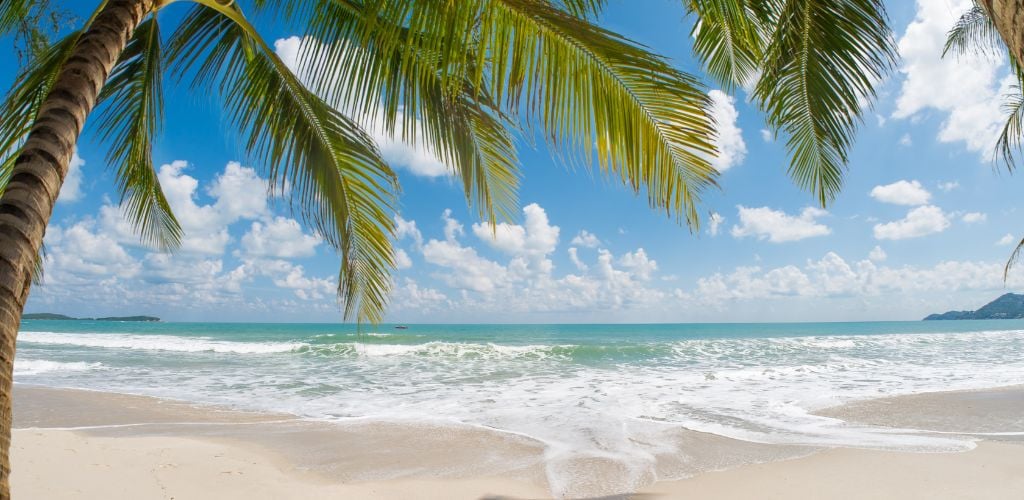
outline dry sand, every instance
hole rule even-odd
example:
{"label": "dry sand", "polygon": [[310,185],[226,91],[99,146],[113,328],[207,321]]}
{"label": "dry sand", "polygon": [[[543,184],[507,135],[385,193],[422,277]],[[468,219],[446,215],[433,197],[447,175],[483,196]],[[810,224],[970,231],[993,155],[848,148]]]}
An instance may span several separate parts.
{"label": "dry sand", "polygon": [[982,499],[1003,500],[1024,498],[1024,445],[1007,443],[983,442],[974,450],[961,453],[911,453],[848,449],[827,450],[804,458],[747,466],[720,472],[709,472],[687,480],[658,482],[646,490],[656,498],[731,499],[776,499],[799,500],[823,499],[840,500],[889,499],[911,500]]}
{"label": "dry sand", "polygon": [[[550,498],[543,467],[543,445],[532,440],[473,428],[452,430],[394,423],[371,423],[343,426],[298,420],[284,415],[250,414],[141,397],[18,386],[16,393],[12,489],[17,499],[112,498],[151,499],[287,499],[332,498],[403,499]],[[827,450],[801,457],[702,473],[688,479],[656,482],[638,493],[617,498],[774,499],[993,499],[1024,498],[1024,446],[1011,436],[995,436],[964,453],[914,453],[848,449]],[[898,427],[913,423],[924,429],[975,433],[1021,431],[1024,389],[1012,388],[998,391],[938,393],[866,402],[826,411],[831,416]],[[705,453],[751,453],[746,444],[697,433],[688,437],[691,446],[708,448]]]}
{"label": "dry sand", "polygon": [[73,431],[24,429],[15,431],[12,457],[17,473],[12,474],[12,494],[19,499],[216,499],[220,500],[295,499],[356,499],[360,498],[405,499],[474,499],[499,494],[527,497],[543,497],[547,492],[538,486],[499,477],[482,477],[470,479],[399,479],[353,483],[331,483],[309,474],[303,474],[279,463],[276,457],[244,447],[225,444],[210,440],[175,437],[96,437]]}

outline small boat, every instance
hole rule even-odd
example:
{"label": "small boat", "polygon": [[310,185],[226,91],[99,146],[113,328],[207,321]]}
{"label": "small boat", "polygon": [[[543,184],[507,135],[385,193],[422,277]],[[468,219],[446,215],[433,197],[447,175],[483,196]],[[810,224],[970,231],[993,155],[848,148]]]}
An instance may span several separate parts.
{"label": "small boat", "polygon": [[408,329],[408,327],[404,325],[398,325],[393,328],[397,329],[404,330]]}

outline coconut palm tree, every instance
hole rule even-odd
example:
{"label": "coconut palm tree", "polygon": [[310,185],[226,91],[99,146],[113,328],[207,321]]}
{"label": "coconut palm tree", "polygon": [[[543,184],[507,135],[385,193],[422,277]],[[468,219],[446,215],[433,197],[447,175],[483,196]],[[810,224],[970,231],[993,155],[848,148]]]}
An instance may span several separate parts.
{"label": "coconut palm tree", "polygon": [[[1018,62],[1024,48],[1024,40],[1020,39],[1023,27],[1015,27],[1000,16],[1012,15],[1016,12],[1024,13],[1024,9],[1010,10],[1013,2],[998,2],[975,0],[972,7],[961,16],[949,32],[943,56],[967,57],[986,56],[1003,53],[1007,55],[1016,80],[1003,97],[1003,109],[1008,117],[997,139],[993,153],[994,160],[1011,174],[1016,168],[1016,157],[1024,140],[1024,72]],[[1008,279],[1008,273],[1021,256],[1024,245],[1023,238],[1014,249],[1004,268],[1004,280]]]}
{"label": "coconut palm tree", "polygon": [[[688,9],[700,19],[694,29],[694,49],[708,73],[726,88],[745,87],[765,114],[770,128],[785,135],[792,160],[789,171],[798,184],[811,189],[824,206],[841,190],[842,173],[865,100],[874,97],[874,85],[896,61],[891,34],[881,0],[687,0]],[[1012,172],[1024,138],[1024,75],[1018,62],[1024,54],[1024,2],[1013,0],[976,0],[950,29],[943,56],[974,57],[1005,53],[1018,80],[1003,99],[1007,120],[996,142],[993,159]],[[1023,238],[1007,261],[1003,279],[1024,251]]]}
{"label": "coconut palm tree", "polygon": [[[420,137],[460,178],[468,200],[491,223],[514,212],[519,167],[514,135],[534,132],[570,162],[595,166],[637,192],[645,191],[652,206],[695,227],[701,191],[715,183],[716,171],[709,165],[714,129],[707,115],[708,95],[697,79],[673,68],[665,59],[591,21],[602,3],[597,0],[461,0],[457,2],[360,0],[252,1],[244,7],[282,19],[309,37],[297,76],[287,68],[250,22],[241,5],[229,0],[193,0],[180,23],[166,29],[160,13],[187,3],[162,0],[99,0],[95,11],[84,23],[35,57],[17,79],[0,107],[0,424],[0,498],[8,498],[12,371],[17,331],[47,224],[81,131],[88,123],[109,147],[108,161],[115,170],[124,215],[138,230],[143,243],[173,251],[183,234],[153,170],[152,143],[161,126],[163,77],[222,100],[225,119],[238,132],[245,157],[264,170],[275,192],[288,199],[294,212],[340,254],[339,293],[347,317],[370,322],[381,320],[389,290],[396,177],[362,127],[379,119],[392,134],[410,141]],[[8,33],[40,5],[38,0],[6,0],[0,4],[0,33]]]}

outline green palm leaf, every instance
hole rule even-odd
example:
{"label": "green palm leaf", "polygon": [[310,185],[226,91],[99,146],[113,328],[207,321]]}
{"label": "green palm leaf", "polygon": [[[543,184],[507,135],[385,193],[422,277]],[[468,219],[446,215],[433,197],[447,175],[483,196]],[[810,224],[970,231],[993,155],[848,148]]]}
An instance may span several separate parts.
{"label": "green palm leaf", "polygon": [[1024,135],[1024,93],[1022,87],[1021,75],[1018,73],[1018,81],[1011,86],[1009,92],[1004,95],[1003,110],[1008,116],[997,140],[995,150],[997,158],[1001,158],[1007,169],[1012,172],[1015,168],[1015,155],[1020,149]]}
{"label": "green palm leaf", "polygon": [[1009,273],[1013,267],[1018,261],[1020,258],[1021,253],[1024,248],[1024,239],[1022,239],[1017,245],[1011,254],[1006,263],[1004,267],[1004,284],[1008,279]]}
{"label": "green palm leaf", "polygon": [[560,0],[560,4],[565,11],[575,16],[582,18],[590,18],[597,17],[602,11],[607,3],[606,0]]}
{"label": "green palm leaf", "polygon": [[757,0],[689,0],[687,9],[699,17],[691,33],[694,40],[693,49],[702,62],[706,70],[726,92],[733,92],[737,86],[746,88],[752,85],[759,74],[768,34],[769,16],[765,2]]}
{"label": "green palm leaf", "polygon": [[140,24],[99,96],[103,105],[97,123],[100,139],[111,144],[107,161],[117,169],[116,179],[121,196],[122,211],[132,226],[138,229],[143,240],[164,250],[173,249],[180,245],[182,230],[165,197],[153,166],[152,153],[152,140],[158,134],[162,119],[162,71],[160,30],[155,16]]}
{"label": "green palm leaf", "polygon": [[880,0],[771,0],[777,8],[761,77],[754,92],[768,116],[767,120],[772,129],[787,134],[787,147],[792,157],[789,173],[798,184],[814,193],[823,206],[834,199],[842,185],[842,176],[848,162],[848,153],[863,111],[862,102],[874,97],[876,84],[891,68],[895,59],[893,39],[884,7]]}
{"label": "green palm leaf", "polygon": [[453,166],[461,181],[469,206],[477,208],[480,216],[494,224],[501,220],[511,220],[517,210],[517,191],[519,179],[519,163],[517,149],[510,131],[515,126],[508,117],[487,103],[491,102],[486,92],[474,98],[472,89],[467,87],[465,92],[450,99],[443,91],[437,78],[420,83],[421,96],[417,115],[423,117],[418,123],[429,146],[447,164]]}
{"label": "green palm leaf", "polygon": [[38,0],[4,0],[0,5],[0,35],[6,34],[16,28],[20,20],[29,15],[30,12]]}
{"label": "green palm leaf", "polygon": [[[572,163],[597,164],[606,173],[617,176],[634,191],[646,190],[651,204],[697,226],[696,204],[701,190],[713,184],[717,173],[704,158],[712,152],[713,127],[706,115],[707,95],[697,80],[672,68],[667,61],[640,46],[541,0],[477,0],[453,4],[446,2],[320,0],[319,8],[309,10],[312,37],[320,42],[307,48],[300,71],[315,91],[349,107],[354,116],[379,112],[377,104],[383,98],[384,123],[397,128],[394,118],[399,109],[416,110],[421,94],[416,86],[398,84],[436,79],[442,91],[453,99],[466,92],[467,81],[476,100],[486,88],[491,99],[501,110],[531,129],[538,127],[554,150]],[[367,57],[358,67],[337,54],[355,47],[369,54],[396,54],[392,59]]]}
{"label": "green palm leaf", "polygon": [[947,39],[943,51],[943,56],[952,53],[959,56],[970,53],[999,54],[1006,52],[1005,46],[995,26],[984,7],[975,2],[973,6],[959,18],[947,35]]}
{"label": "green palm leaf", "polygon": [[80,37],[81,31],[75,31],[54,44],[42,54],[23,72],[19,75],[0,106],[0,154],[3,158],[0,162],[0,193],[6,185],[23,142],[33,125],[38,114],[41,104],[48,95],[58,75]]}
{"label": "green palm leaf", "polygon": [[[387,134],[414,145],[421,141],[460,177],[469,203],[478,209],[481,217],[491,221],[511,218],[516,211],[518,178],[518,155],[510,130],[516,129],[509,117],[501,112],[487,88],[477,89],[465,80],[461,92],[452,95],[437,65],[437,60],[428,53],[414,53],[410,61],[405,58],[408,54],[400,49],[410,37],[408,30],[400,30],[399,36],[403,43],[387,46],[392,52],[382,52],[382,48],[370,52],[345,43],[324,47],[316,41],[307,39],[302,52],[304,56],[312,52],[316,58],[328,61],[338,69],[331,82],[320,85],[333,104],[351,116],[371,125],[382,122]],[[333,4],[322,6],[324,15],[346,16],[346,11]],[[309,69],[300,69],[299,74],[306,76]],[[300,68],[309,68],[303,57]],[[353,75],[344,80],[340,75]]]}
{"label": "green palm leaf", "polygon": [[179,75],[192,74],[195,88],[217,92],[224,98],[229,120],[242,134],[245,149],[255,162],[266,167],[271,181],[277,190],[286,191],[295,211],[331,245],[341,253],[342,263],[339,275],[339,294],[344,301],[346,318],[354,316],[361,321],[380,322],[391,284],[389,273],[394,264],[390,238],[393,229],[392,215],[396,186],[394,174],[381,159],[375,146],[359,126],[306,89],[258,35],[236,8],[225,8],[211,1],[193,10],[171,40],[169,57]]}

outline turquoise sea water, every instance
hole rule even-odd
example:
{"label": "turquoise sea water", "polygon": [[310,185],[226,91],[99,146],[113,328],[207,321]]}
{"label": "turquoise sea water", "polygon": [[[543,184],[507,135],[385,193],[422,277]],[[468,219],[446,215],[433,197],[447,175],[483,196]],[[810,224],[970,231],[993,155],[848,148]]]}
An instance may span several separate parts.
{"label": "turquoise sea water", "polygon": [[964,449],[970,442],[907,431],[863,427],[811,414],[814,410],[858,399],[927,391],[982,388],[1024,383],[1024,321],[988,321],[762,324],[632,325],[411,325],[402,331],[389,324],[371,328],[324,324],[147,323],[24,321],[19,338],[15,380],[22,383],[123,392],[229,405],[244,409],[288,412],[308,418],[344,421],[355,418],[463,423],[528,435],[550,444],[550,457],[599,456],[639,464],[657,452],[651,429],[687,428],[754,442],[912,449]]}

